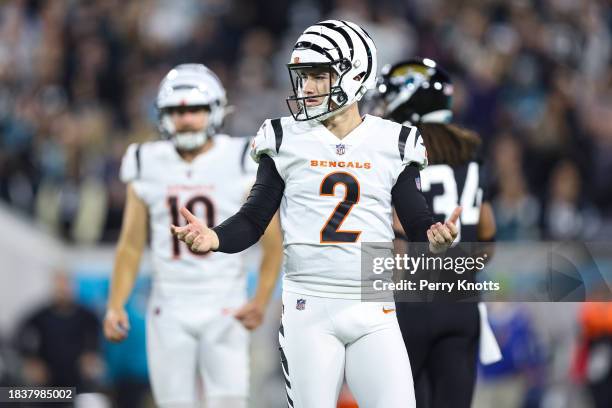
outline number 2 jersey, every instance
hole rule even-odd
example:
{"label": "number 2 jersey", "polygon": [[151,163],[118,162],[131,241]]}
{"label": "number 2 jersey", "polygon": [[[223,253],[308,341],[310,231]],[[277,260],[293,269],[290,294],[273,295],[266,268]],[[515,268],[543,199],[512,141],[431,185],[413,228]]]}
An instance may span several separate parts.
{"label": "number 2 jersey", "polygon": [[426,149],[416,127],[402,125],[373,116],[365,115],[363,122],[344,138],[340,140],[319,122],[298,122],[289,117],[265,121],[253,141],[251,154],[256,161],[264,154],[271,157],[285,186],[280,206],[280,217],[284,238],[285,269],[284,290],[317,296],[357,299],[361,296],[361,242],[391,242],[394,236],[392,228],[392,189],[405,166],[413,164],[422,169],[427,165]]}
{"label": "number 2 jersey", "polygon": [[170,226],[187,224],[178,211],[184,205],[199,218],[205,220],[209,227],[215,226],[239,209],[254,178],[256,166],[245,154],[247,146],[245,139],[216,134],[213,139],[213,146],[207,151],[199,155],[190,163],[182,159],[171,141],[163,140],[130,145],[123,159],[120,172],[121,181],[132,185],[135,192],[148,207],[154,275],[153,284],[156,290],[168,294],[187,292],[208,293],[223,293],[243,289],[246,284],[243,273],[241,257],[222,253],[196,254],[170,233]]}

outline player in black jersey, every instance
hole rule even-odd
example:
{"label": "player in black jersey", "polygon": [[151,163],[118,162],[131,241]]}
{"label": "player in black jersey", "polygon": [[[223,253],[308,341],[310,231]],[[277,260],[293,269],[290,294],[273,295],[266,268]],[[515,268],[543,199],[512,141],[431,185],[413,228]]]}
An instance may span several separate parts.
{"label": "player in black jersey", "polygon": [[[495,236],[495,223],[490,203],[485,199],[481,169],[478,153],[481,141],[476,133],[450,123],[452,118],[451,103],[453,90],[450,77],[431,59],[413,59],[384,67],[381,78],[371,102],[382,116],[400,123],[408,123],[418,126],[427,149],[430,166],[421,172],[421,188],[436,221],[444,222],[457,205],[464,207],[460,219],[459,242],[493,241]],[[417,407],[443,408],[470,408],[475,381],[481,327],[481,315],[485,307],[474,302],[456,303],[434,302],[427,303],[398,302],[397,307],[398,318],[410,359],[417,393]],[[399,236],[404,235],[398,223]]]}

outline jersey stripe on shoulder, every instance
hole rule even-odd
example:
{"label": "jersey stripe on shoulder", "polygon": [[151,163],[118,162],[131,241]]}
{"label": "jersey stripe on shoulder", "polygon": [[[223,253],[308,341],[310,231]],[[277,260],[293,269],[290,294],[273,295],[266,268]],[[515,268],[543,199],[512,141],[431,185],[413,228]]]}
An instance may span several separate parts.
{"label": "jersey stripe on shoulder", "polygon": [[248,137],[244,144],[242,151],[240,155],[240,166],[242,173],[246,173],[246,161],[251,144],[249,140],[248,141]]}
{"label": "jersey stripe on shoulder", "polygon": [[401,159],[403,162],[406,155],[406,145],[408,145],[409,149],[417,149],[417,145],[420,139],[421,141],[420,133],[416,126],[402,126],[399,136],[398,145],[399,150]]}
{"label": "jersey stripe on shoulder", "polygon": [[141,156],[140,156],[142,144],[137,144],[136,151],[135,151],[136,171],[136,179],[140,178],[141,168]]}
{"label": "jersey stripe on shoulder", "polygon": [[275,148],[276,146],[276,153],[278,153],[281,145],[282,144],[283,134],[283,130],[281,124],[281,120],[282,119],[278,118],[276,119],[272,119],[271,122],[275,136],[276,143]]}
{"label": "jersey stripe on shoulder", "polygon": [[399,134],[398,147],[400,155],[402,162],[404,159],[406,142],[411,131],[412,130],[406,127],[407,126],[402,126]]}

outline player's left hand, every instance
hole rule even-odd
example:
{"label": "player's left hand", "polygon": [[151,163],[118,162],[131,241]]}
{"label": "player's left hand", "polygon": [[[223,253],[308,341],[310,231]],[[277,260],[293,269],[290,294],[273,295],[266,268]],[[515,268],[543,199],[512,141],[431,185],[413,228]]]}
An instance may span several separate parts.
{"label": "player's left hand", "polygon": [[453,212],[447,221],[443,224],[439,223],[439,222],[433,225],[427,230],[427,234],[429,241],[429,248],[432,253],[440,253],[448,249],[454,241],[458,234],[458,228],[456,224],[462,210],[462,207],[457,207]]}
{"label": "player's left hand", "polygon": [[251,300],[245,304],[234,313],[234,317],[242,323],[245,328],[249,330],[253,330],[260,326],[264,319],[265,307],[266,306],[255,300]]}

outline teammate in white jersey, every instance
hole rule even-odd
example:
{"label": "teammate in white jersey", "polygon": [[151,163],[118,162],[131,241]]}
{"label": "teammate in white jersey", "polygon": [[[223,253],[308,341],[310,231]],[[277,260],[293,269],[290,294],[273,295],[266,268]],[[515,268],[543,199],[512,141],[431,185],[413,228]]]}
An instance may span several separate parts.
{"label": "teammate in white jersey", "polygon": [[[216,76],[202,64],[182,64],[170,71],[161,83],[157,99],[159,114],[159,128],[165,140],[130,145],[123,159],[120,177],[127,185],[127,198],[122,229],[118,246],[104,330],[109,340],[120,341],[126,337],[129,325],[124,306],[133,287],[147,235],[147,218],[150,231],[154,271],[152,293],[147,313],[147,351],[150,380],[156,402],[162,408],[200,407],[199,389],[203,387],[207,408],[245,408],[248,391],[248,329],[253,329],[261,323],[265,307],[273,290],[281,263],[281,239],[278,225],[272,224],[263,242],[264,253],[261,266],[260,282],[255,297],[247,303],[246,282],[240,258],[222,253],[197,254],[171,234],[170,225],[181,225],[179,210],[183,206],[204,218],[207,226],[212,227],[239,209],[254,178],[243,158],[248,147],[243,140],[216,133],[222,122],[226,102],[224,89]],[[203,380],[202,386],[197,385],[198,377]]]}
{"label": "teammate in white jersey", "polygon": [[176,235],[197,251],[237,252],[256,242],[279,206],[284,235],[285,271],[283,294],[284,309],[279,336],[288,405],[293,408],[334,408],[344,375],[361,408],[402,408],[415,406],[410,365],[395,314],[393,302],[361,302],[361,242],[392,242],[392,203],[412,240],[430,242],[430,249],[436,253],[449,247],[457,233],[455,222],[461,210],[457,208],[446,223],[432,224],[432,218],[416,182],[419,172],[427,163],[426,151],[417,129],[370,116],[360,117],[357,103],[376,82],[377,58],[375,44],[363,29],[351,22],[328,20],[309,27],[296,41],[288,66],[295,94],[287,99],[293,117],[265,121],[253,142],[251,154],[259,163],[257,180],[246,203],[239,212],[214,229],[210,229],[185,208],[181,209],[190,225],[172,228]]}

